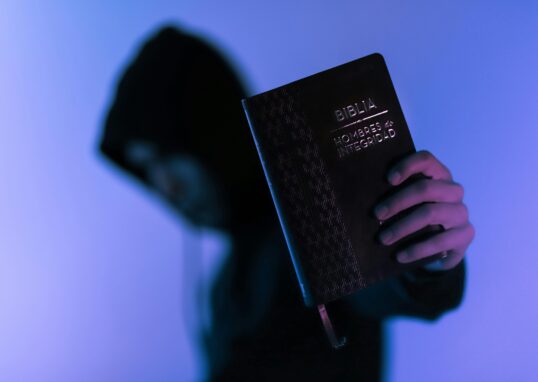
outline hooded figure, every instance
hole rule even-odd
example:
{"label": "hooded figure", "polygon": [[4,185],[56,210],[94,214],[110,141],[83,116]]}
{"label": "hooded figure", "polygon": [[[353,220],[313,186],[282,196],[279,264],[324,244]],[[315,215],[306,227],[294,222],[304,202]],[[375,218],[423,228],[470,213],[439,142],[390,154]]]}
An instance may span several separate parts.
{"label": "hooded figure", "polygon": [[[219,52],[202,40],[172,27],[166,27],[147,41],[122,76],[106,119],[99,150],[113,163],[156,191],[176,211],[195,225],[216,228],[228,234],[230,239],[230,253],[211,288],[212,326],[210,332],[201,334],[200,341],[206,352],[210,380],[271,380],[382,381],[383,341],[381,319],[396,315],[406,315],[432,319],[459,305],[463,294],[464,274],[463,262],[451,271],[434,274],[421,271],[391,279],[329,305],[337,329],[348,337],[348,344],[340,350],[333,350],[327,340],[317,312],[304,306],[285,242],[240,101],[247,94],[238,76]],[[197,256],[185,252],[182,256]]]}

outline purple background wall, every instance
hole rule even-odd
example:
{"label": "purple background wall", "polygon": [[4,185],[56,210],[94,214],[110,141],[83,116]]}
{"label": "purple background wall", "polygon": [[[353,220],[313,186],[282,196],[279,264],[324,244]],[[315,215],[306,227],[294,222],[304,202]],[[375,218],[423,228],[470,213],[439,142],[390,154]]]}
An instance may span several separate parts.
{"label": "purple background wall", "polygon": [[[433,324],[401,318],[386,322],[390,334],[387,381],[538,381],[536,368],[538,267],[536,223],[538,186],[536,141],[538,137],[538,6],[536,2],[395,2],[343,2],[271,1],[259,6],[251,1],[222,2],[214,1],[54,1],[40,2],[4,0],[0,8],[0,381],[150,381],[197,380],[203,375],[203,365],[191,334],[201,320],[192,313],[192,282],[182,276],[195,266],[197,279],[208,275],[220,259],[226,240],[213,232],[196,232],[170,213],[153,197],[96,157],[95,146],[103,116],[114,83],[138,45],[160,23],[172,21],[201,32],[221,45],[246,74],[255,93],[376,51],[384,53],[417,147],[430,150],[452,169],[455,180],[466,186],[465,200],[478,233],[468,252],[468,285],[462,308]],[[183,252],[194,246],[201,246],[205,255],[195,263]]]}

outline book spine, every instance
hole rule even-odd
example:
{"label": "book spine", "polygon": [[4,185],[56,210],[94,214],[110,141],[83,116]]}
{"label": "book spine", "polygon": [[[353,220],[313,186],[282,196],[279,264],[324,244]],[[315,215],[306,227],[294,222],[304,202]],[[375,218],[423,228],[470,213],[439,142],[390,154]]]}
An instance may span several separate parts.
{"label": "book spine", "polygon": [[253,119],[250,114],[249,106],[247,98],[242,100],[242,105],[247,118],[248,124],[254,141],[270,191],[277,214],[287,245],[303,298],[307,306],[313,306],[314,303],[310,287],[305,278],[303,267],[298,257],[295,252],[296,247],[292,238],[289,233],[291,231],[287,224],[283,210],[279,200],[279,191],[274,188],[267,163],[256,132],[257,128],[254,124]]}

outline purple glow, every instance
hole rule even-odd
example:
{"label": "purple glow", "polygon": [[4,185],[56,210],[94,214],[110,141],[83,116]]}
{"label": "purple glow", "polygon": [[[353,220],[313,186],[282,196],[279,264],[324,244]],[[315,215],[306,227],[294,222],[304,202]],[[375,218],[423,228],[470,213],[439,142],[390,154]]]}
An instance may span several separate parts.
{"label": "purple glow", "polygon": [[[456,2],[415,2],[411,5],[390,1],[363,3],[346,1],[324,6],[320,3],[274,1],[255,6],[253,2],[162,1],[121,3],[106,1],[85,2],[52,1],[39,3],[7,0],[0,5],[0,175],[0,379],[4,381],[142,381],[199,379],[204,366],[192,335],[193,326],[205,322],[193,315],[192,298],[184,277],[188,266],[199,270],[198,278],[210,277],[227,242],[212,232],[196,232],[172,215],[153,197],[98,158],[94,148],[114,82],[142,39],[162,23],[172,21],[205,34],[227,51],[250,81],[253,92],[265,90],[378,50],[385,56],[417,148],[430,150],[449,166],[456,181],[465,186],[465,198],[477,235],[468,252],[468,281],[464,304],[434,324],[401,318],[386,323],[389,339],[387,381],[526,381],[538,379],[535,364],[538,313],[537,300],[538,238],[534,233],[538,188],[536,143],[538,139],[538,49],[538,7],[536,3]],[[195,246],[203,246],[205,255],[197,265],[183,254]]]}

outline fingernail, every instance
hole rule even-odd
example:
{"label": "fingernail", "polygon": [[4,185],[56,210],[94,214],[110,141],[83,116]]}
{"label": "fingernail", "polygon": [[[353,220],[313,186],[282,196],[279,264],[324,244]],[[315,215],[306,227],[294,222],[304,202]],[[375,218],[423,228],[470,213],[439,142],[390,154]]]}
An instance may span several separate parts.
{"label": "fingernail", "polygon": [[396,259],[397,257],[398,262],[403,263],[407,262],[408,258],[408,253],[406,251],[402,251],[396,254]]}
{"label": "fingernail", "polygon": [[383,205],[378,205],[377,207],[376,205],[374,212],[379,220],[380,219],[381,219],[387,214],[388,210],[387,206]]}
{"label": "fingernail", "polygon": [[396,171],[389,172],[388,179],[391,184],[397,184],[401,177],[400,173]]}
{"label": "fingernail", "polygon": [[386,229],[379,234],[379,238],[382,243],[385,244],[390,244],[390,241],[393,236],[393,234],[391,230],[390,229]]}

